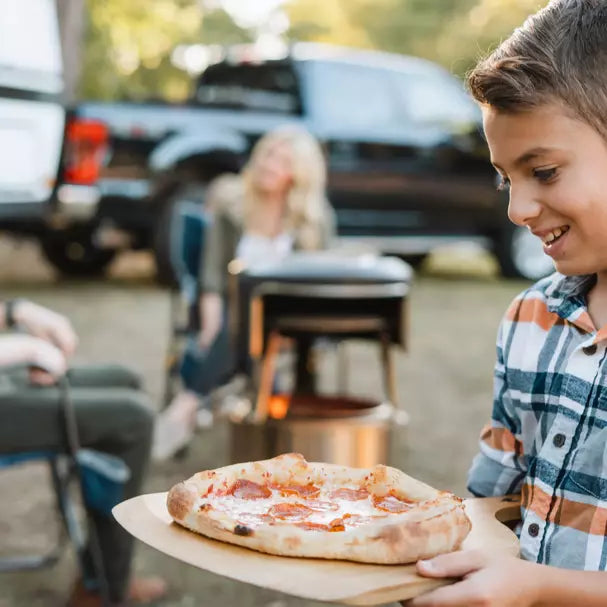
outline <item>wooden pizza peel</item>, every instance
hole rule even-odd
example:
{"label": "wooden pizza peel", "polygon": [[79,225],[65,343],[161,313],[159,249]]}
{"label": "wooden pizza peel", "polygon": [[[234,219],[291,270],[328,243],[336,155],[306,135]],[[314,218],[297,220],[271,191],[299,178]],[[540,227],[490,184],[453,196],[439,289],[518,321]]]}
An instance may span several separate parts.
{"label": "wooden pizza peel", "polygon": [[[189,531],[174,523],[166,508],[166,492],[137,496],[118,505],[112,510],[116,520],[136,538],[170,556],[194,566],[232,579],[307,599],[351,605],[375,605],[409,599],[454,581],[423,578],[415,573],[415,565],[374,565],[332,560],[295,558],[274,556],[209,539]],[[472,523],[472,529],[462,547],[488,550],[495,554],[519,556],[519,546],[517,536],[502,523],[520,519],[519,502],[512,498],[484,498],[465,500],[466,511]]]}

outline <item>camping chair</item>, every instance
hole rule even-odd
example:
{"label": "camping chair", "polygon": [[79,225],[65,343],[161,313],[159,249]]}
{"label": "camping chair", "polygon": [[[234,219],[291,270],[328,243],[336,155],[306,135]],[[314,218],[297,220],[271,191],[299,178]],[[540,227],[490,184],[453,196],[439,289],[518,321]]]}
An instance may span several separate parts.
{"label": "camping chair", "polygon": [[[74,471],[67,457],[62,454],[50,452],[28,452],[14,454],[0,455],[0,470],[31,462],[42,462],[48,466],[53,491],[56,499],[56,503],[65,531],[77,554],[81,555],[84,551],[84,536],[77,519],[75,506],[69,493],[69,487]],[[64,547],[66,537],[64,533],[60,533],[52,550],[47,553],[0,558],[0,572],[35,570],[52,566],[58,561]]]}
{"label": "camping chair", "polygon": [[[101,596],[103,605],[109,605],[109,591],[98,541],[92,526],[89,531],[88,539],[78,520],[75,507],[69,491],[71,481],[77,480],[83,502],[89,508],[110,516],[112,507],[120,501],[124,484],[130,476],[129,468],[119,458],[80,447],[74,411],[71,400],[68,378],[64,376],[59,383],[61,398],[61,420],[65,428],[66,449],[60,452],[48,451],[29,452],[0,455],[0,469],[28,462],[38,461],[48,464],[58,509],[68,537],[76,552],[84,584],[89,588],[97,590]],[[65,539],[62,533],[49,553],[0,558],[0,572],[35,570],[53,565],[59,560]]]}
{"label": "camping chair", "polygon": [[166,359],[166,375],[163,404],[167,406],[176,392],[179,379],[179,366],[183,353],[185,340],[199,332],[200,320],[198,302],[200,292],[199,285],[199,273],[206,229],[209,224],[209,218],[198,203],[183,201],[176,207],[171,226],[171,261],[178,283],[177,290],[171,291],[170,310],[170,332],[168,349]]}

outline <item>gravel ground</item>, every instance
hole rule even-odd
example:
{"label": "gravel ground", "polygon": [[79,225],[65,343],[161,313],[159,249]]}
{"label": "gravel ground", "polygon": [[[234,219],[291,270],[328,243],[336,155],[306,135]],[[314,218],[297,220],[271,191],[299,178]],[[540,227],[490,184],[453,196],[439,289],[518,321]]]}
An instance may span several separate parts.
{"label": "gravel ground", "polygon": [[[486,255],[464,249],[433,255],[418,277],[412,290],[410,352],[396,354],[401,405],[411,414],[410,426],[395,433],[390,462],[437,488],[449,489],[465,497],[465,478],[469,463],[475,452],[478,434],[490,411],[494,338],[499,319],[512,297],[526,284],[496,279],[494,262]],[[3,297],[24,296],[69,315],[81,338],[78,362],[114,361],[128,364],[143,374],[147,391],[157,406],[162,392],[163,360],[168,334],[168,294],[153,283],[151,260],[144,254],[123,255],[114,265],[107,281],[60,282],[33,245],[4,239],[0,244],[0,279]],[[321,605],[230,581],[182,564],[139,544],[135,564],[137,571],[164,575],[171,584],[171,595],[159,607],[229,606],[303,607]],[[35,464],[0,472],[0,554],[48,545],[57,528],[44,469]],[[0,607],[52,607],[64,604],[75,574],[74,558],[67,549],[59,563],[51,569],[30,573],[0,575]],[[152,468],[144,491],[161,491],[199,470],[224,465],[227,459],[228,431],[221,424],[211,432],[200,433],[186,459]],[[370,344],[348,344],[351,393],[376,396],[381,386],[376,351]],[[324,387],[334,385],[334,365],[328,360],[321,378]]]}

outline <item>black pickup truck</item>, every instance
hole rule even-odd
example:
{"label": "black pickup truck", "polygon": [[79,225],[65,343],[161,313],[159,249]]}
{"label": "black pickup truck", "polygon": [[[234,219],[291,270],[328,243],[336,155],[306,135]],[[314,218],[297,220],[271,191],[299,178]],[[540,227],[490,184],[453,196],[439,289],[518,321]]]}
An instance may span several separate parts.
{"label": "black pickup truck", "polygon": [[515,228],[506,220],[506,200],[496,189],[496,175],[489,162],[487,147],[482,135],[480,113],[457,79],[437,65],[419,58],[298,43],[285,59],[260,61],[233,57],[208,67],[196,83],[191,100],[182,106],[157,103],[85,103],[74,109],[76,119],[104,122],[110,132],[109,151],[97,183],[102,195],[95,219],[84,226],[58,235],[52,259],[65,273],[102,272],[115,247],[148,248],[154,251],[160,279],[171,280],[168,247],[171,211],[175,202],[187,198],[203,200],[205,184],[222,172],[239,170],[256,140],[271,128],[288,123],[302,124],[322,142],[329,167],[329,197],[336,210],[339,239],[367,243],[386,253],[400,254],[416,262],[436,246],[458,240],[476,240],[494,251],[504,275],[536,278],[550,271],[550,262],[528,231]]}

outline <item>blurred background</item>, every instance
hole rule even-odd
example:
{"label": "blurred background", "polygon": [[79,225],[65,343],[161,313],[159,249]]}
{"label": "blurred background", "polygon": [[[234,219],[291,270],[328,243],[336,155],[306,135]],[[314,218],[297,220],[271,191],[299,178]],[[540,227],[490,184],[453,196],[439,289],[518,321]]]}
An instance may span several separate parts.
{"label": "blurred background", "polygon": [[316,0],[164,0],[123,2],[119,0],[77,2],[73,0],[59,0],[58,5],[65,51],[68,90],[72,98],[113,100],[126,98],[139,99],[159,97],[176,101],[187,99],[192,91],[192,77],[202,72],[219,50],[230,44],[253,43],[264,53],[282,54],[288,44],[294,41],[320,42],[413,55],[436,61],[461,77],[486,50],[493,46],[543,3],[536,0],[333,0],[327,2]]}
{"label": "blurred background", "polygon": [[[475,62],[545,2],[528,0],[57,0],[51,13],[43,0],[7,0],[13,18],[1,53],[39,73],[64,73],[60,88],[50,80],[44,95],[60,95],[65,114],[54,131],[56,156],[33,177],[47,184],[32,186],[32,175],[15,171],[47,151],[34,137],[28,146],[1,149],[16,133],[0,128],[0,279],[3,297],[27,297],[69,316],[81,339],[76,362],[113,361],[128,364],[142,374],[147,392],[159,410],[164,404],[167,350],[173,332],[170,297],[180,290],[170,249],[175,211],[182,202],[202,204],[212,178],[242,168],[254,143],[270,129],[288,122],[303,125],[321,141],[329,172],[328,196],[335,209],[340,247],[399,256],[416,270],[409,295],[408,350],[394,353],[400,406],[410,417],[409,425],[394,430],[389,462],[432,485],[466,496],[465,479],[481,427],[490,414],[495,335],[501,317],[513,296],[552,268],[538,245],[506,221],[507,195],[498,191],[481,130],[479,112],[463,89],[462,78]],[[44,467],[34,464],[0,471],[0,553],[8,554],[51,543],[57,524]],[[226,580],[188,567],[140,544],[135,569],[168,576],[171,594],[159,606],[263,605],[297,607],[320,605]],[[64,605],[76,565],[68,549],[57,566],[40,572],[0,574],[0,607]],[[194,472],[226,464],[230,429],[220,422],[213,430],[199,433],[186,457],[152,466],[145,492],[163,491]],[[375,343],[348,342],[349,392],[374,399],[383,390]],[[323,390],[332,391],[338,382],[334,351],[321,351],[319,382]],[[18,38],[28,39],[28,62],[19,60]],[[0,118],[12,120],[12,110],[0,104]],[[8,81],[0,68],[0,100]],[[58,25],[58,36],[40,33]]]}

